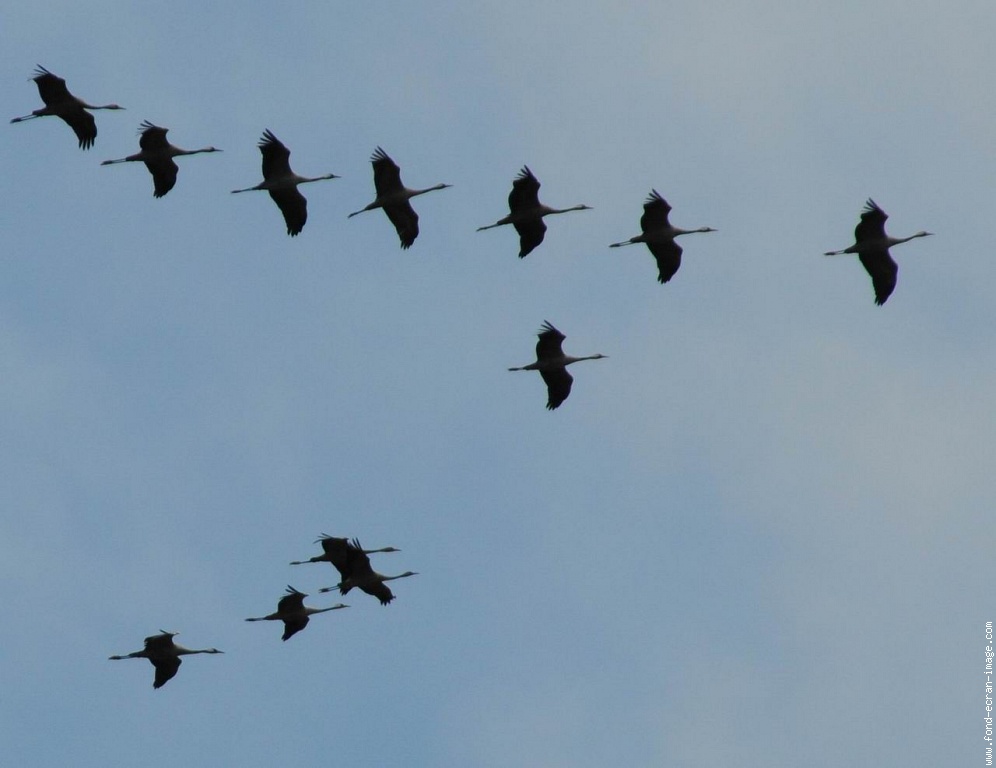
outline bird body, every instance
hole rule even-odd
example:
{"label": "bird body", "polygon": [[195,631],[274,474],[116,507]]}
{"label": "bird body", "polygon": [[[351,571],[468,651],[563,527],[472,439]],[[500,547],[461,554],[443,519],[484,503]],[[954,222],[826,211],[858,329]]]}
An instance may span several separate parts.
{"label": "bird body", "polygon": [[154,180],[154,197],[159,198],[167,194],[175,185],[179,168],[172,158],[181,156],[222,151],[212,146],[193,150],[185,150],[170,143],[166,138],[169,129],[157,126],[148,121],[141,123],[140,140],[140,152],[119,159],[102,161],[101,165],[143,161]]}
{"label": "bird body", "polygon": [[[373,570],[366,550],[363,549],[358,540],[354,540],[348,543],[348,558],[345,569],[339,569],[342,576],[340,583],[332,587],[321,588],[320,592],[324,593],[338,589],[341,595],[346,595],[352,588],[358,588],[362,591],[378,598],[382,605],[388,605],[395,597],[385,582],[419,574],[410,571],[394,576],[386,576]],[[397,551],[392,549],[378,551]]]}
{"label": "bird body", "polygon": [[885,225],[888,215],[870,197],[866,202],[859,223],[855,229],[855,244],[844,249],[826,252],[827,256],[847,254],[857,254],[861,263],[872,279],[876,305],[883,305],[892,293],[896,285],[898,274],[898,266],[889,253],[890,247],[921,237],[930,236],[931,232],[921,231],[904,238],[896,238],[888,236],[885,231]]}
{"label": "bird body", "polygon": [[307,219],[307,201],[297,188],[300,184],[335,178],[340,178],[332,173],[316,177],[304,177],[292,172],[289,163],[290,150],[267,128],[258,144],[262,155],[262,165],[263,181],[254,187],[232,190],[232,194],[265,189],[283,213],[289,236],[296,236],[302,231]]}
{"label": "bird body", "polygon": [[536,361],[521,367],[510,367],[508,371],[534,370],[539,371],[548,389],[548,398],[547,409],[553,410],[559,407],[569,396],[573,381],[571,374],[566,370],[567,366],[579,361],[606,358],[603,354],[579,357],[565,355],[562,350],[562,343],[566,337],[546,320],[538,334],[538,341],[536,347]]}
{"label": "bird body", "polygon": [[110,656],[109,660],[118,660],[134,658],[146,658],[152,663],[155,669],[155,677],[153,687],[158,689],[175,676],[181,664],[181,656],[196,654],[219,654],[224,652],[214,648],[202,649],[189,649],[174,643],[173,638],[179,633],[160,630],[160,634],[145,638],[143,650],[123,655]]}
{"label": "bird body", "polygon": [[411,205],[410,198],[453,185],[441,183],[425,189],[411,189],[404,186],[401,180],[399,167],[379,145],[370,159],[373,166],[376,195],[375,200],[360,210],[349,214],[348,219],[365,211],[382,208],[394,226],[400,239],[402,249],[407,249],[413,244],[419,233],[418,216]]}
{"label": "bird body", "polygon": [[288,585],[285,596],[278,601],[277,611],[262,617],[248,618],[244,620],[252,622],[270,620],[278,620],[283,622],[286,627],[281,640],[286,641],[292,636],[306,627],[309,622],[310,616],[320,613],[349,607],[341,603],[325,608],[316,608],[305,606],[303,602],[307,595]]}
{"label": "bird body", "polygon": [[481,231],[509,224],[513,225],[520,237],[520,258],[524,257],[541,244],[545,236],[546,226],[543,220],[544,216],[579,210],[591,210],[590,206],[582,204],[562,209],[552,208],[540,203],[538,196],[540,183],[528,166],[524,166],[513,182],[513,187],[508,198],[510,213],[493,224],[480,227],[476,231]]}
{"label": "bird body", "polygon": [[94,143],[97,133],[95,118],[87,110],[105,109],[110,110],[123,110],[118,104],[92,105],[73,95],[68,89],[64,79],[55,75],[40,65],[38,65],[32,78],[35,82],[45,106],[35,110],[31,114],[11,119],[11,123],[23,122],[30,119],[47,116],[58,116],[72,128],[78,139],[79,147],[84,150],[90,148]]}
{"label": "bird body", "polygon": [[680,235],[717,231],[709,227],[703,227],[689,230],[676,227],[669,222],[669,214],[672,208],[656,190],[652,190],[644,204],[644,212],[641,218],[642,233],[625,241],[611,244],[610,247],[619,247],[630,244],[645,243],[657,262],[659,273],[659,282],[663,284],[669,281],[680,267],[683,250],[674,239]]}

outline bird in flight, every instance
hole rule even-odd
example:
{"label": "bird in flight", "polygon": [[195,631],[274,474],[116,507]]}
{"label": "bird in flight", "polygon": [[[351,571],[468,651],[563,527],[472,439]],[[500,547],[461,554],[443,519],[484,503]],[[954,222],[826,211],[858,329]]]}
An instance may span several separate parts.
{"label": "bird in flight", "polygon": [[674,275],[680,267],[683,249],[674,239],[680,235],[717,231],[709,227],[702,227],[690,230],[674,227],[669,221],[670,205],[656,190],[652,190],[644,204],[644,212],[641,218],[642,233],[625,241],[611,244],[610,247],[619,247],[631,244],[645,243],[657,262],[660,283],[667,283]]}
{"label": "bird in flight", "polygon": [[305,606],[303,601],[307,594],[303,593],[288,585],[286,591],[286,595],[278,601],[277,611],[262,617],[248,618],[244,620],[251,622],[271,620],[278,620],[284,623],[285,630],[282,637],[284,642],[308,625],[310,616],[320,613],[349,607],[341,603],[325,608],[315,608]]}
{"label": "bird in flight", "polygon": [[402,249],[407,249],[413,244],[419,233],[418,216],[410,202],[411,198],[425,193],[450,187],[450,184],[441,183],[425,189],[411,189],[404,186],[401,179],[399,166],[378,146],[370,159],[373,166],[376,195],[375,200],[360,210],[349,214],[348,219],[366,211],[382,208],[394,226],[399,237]]}
{"label": "bird in flight", "polygon": [[933,235],[929,232],[921,231],[902,239],[888,236],[885,231],[885,225],[888,215],[870,197],[866,203],[855,231],[855,244],[841,250],[829,251],[823,255],[857,254],[861,263],[872,279],[876,305],[883,305],[895,289],[898,273],[898,266],[889,253],[890,247],[918,238]]}
{"label": "bird in flight", "polygon": [[67,123],[76,134],[80,148],[85,150],[93,146],[97,133],[95,118],[87,110],[105,109],[110,110],[120,110],[124,108],[116,104],[92,105],[73,95],[68,89],[64,79],[55,75],[40,65],[38,65],[32,78],[35,82],[45,106],[35,110],[31,114],[13,118],[11,124],[45,116],[57,116]]}
{"label": "bird in flight", "polygon": [[508,368],[509,371],[535,370],[539,371],[548,389],[547,409],[553,410],[559,407],[569,396],[574,379],[565,367],[579,361],[601,359],[608,356],[602,354],[580,357],[574,357],[563,354],[562,342],[567,337],[546,320],[538,333],[538,341],[536,347],[536,361],[525,366]]}
{"label": "bird in flight", "polygon": [[169,129],[155,125],[148,121],[141,123],[140,138],[140,152],[118,159],[102,161],[101,166],[129,162],[144,162],[153,179],[154,185],[154,197],[159,198],[163,197],[175,186],[179,169],[173,158],[180,156],[223,151],[212,146],[191,150],[185,150],[170,143],[166,137]]}
{"label": "bird in flight", "polygon": [[307,219],[307,201],[297,188],[301,184],[340,177],[331,173],[316,177],[306,177],[300,176],[292,171],[289,164],[290,150],[267,128],[258,144],[262,155],[262,171],[264,179],[261,183],[249,188],[233,190],[232,194],[257,190],[266,190],[282,212],[287,228],[287,234],[294,237],[302,231]]}
{"label": "bird in flight", "polygon": [[563,209],[552,208],[541,203],[538,198],[540,183],[528,167],[524,166],[514,181],[508,199],[510,213],[493,224],[477,228],[477,232],[509,224],[513,225],[520,237],[520,248],[519,257],[523,258],[542,243],[547,229],[543,220],[545,216],[579,210],[591,210],[590,206],[582,204]]}
{"label": "bird in flight", "polygon": [[150,636],[144,639],[144,649],[124,655],[109,656],[109,660],[120,660],[134,658],[147,658],[155,668],[155,676],[153,687],[158,689],[175,676],[181,664],[181,656],[197,654],[219,654],[224,652],[214,648],[202,649],[189,649],[175,643],[172,639],[179,633],[160,630],[160,634]]}

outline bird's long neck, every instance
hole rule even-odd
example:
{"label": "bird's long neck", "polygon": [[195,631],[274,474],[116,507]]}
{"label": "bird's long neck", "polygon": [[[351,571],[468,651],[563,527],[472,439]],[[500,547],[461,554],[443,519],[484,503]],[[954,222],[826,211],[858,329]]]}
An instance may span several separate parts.
{"label": "bird's long neck", "polygon": [[206,654],[220,653],[215,649],[190,649],[180,646],[176,646],[174,653],[178,656],[183,655]]}
{"label": "bird's long neck", "polygon": [[588,360],[601,359],[605,356],[601,354],[594,354],[596,355],[576,357],[568,356],[564,356],[564,364],[565,366],[576,362]]}
{"label": "bird's long neck", "polygon": [[709,232],[714,231],[707,227],[703,227],[689,230],[671,226],[672,237],[676,237],[682,235],[697,233]]}
{"label": "bird's long neck", "polygon": [[417,574],[411,572],[406,572],[401,574],[393,576],[380,576],[380,581],[384,582],[412,576]]}
{"label": "bird's long neck", "polygon": [[588,210],[588,206],[581,204],[567,208],[562,209],[544,208],[543,215],[561,214],[563,213],[581,210]]}
{"label": "bird's long neck", "polygon": [[306,177],[299,179],[298,183],[307,183],[331,179],[340,178],[334,174],[328,174],[316,177]]}
{"label": "bird's long neck", "polygon": [[887,238],[889,246],[905,243],[917,238],[926,236],[931,233],[921,231],[907,237],[901,238],[895,238],[891,237]]}
{"label": "bird's long neck", "polygon": [[306,614],[311,615],[334,610],[345,607],[340,605],[337,605],[324,608],[306,608]]}
{"label": "bird's long neck", "polygon": [[434,191],[447,188],[452,185],[441,183],[428,188],[413,190],[411,195],[412,197]]}
{"label": "bird's long neck", "polygon": [[305,564],[319,562],[323,561],[327,559],[324,555],[318,555],[304,561],[291,561],[290,564],[292,565]]}

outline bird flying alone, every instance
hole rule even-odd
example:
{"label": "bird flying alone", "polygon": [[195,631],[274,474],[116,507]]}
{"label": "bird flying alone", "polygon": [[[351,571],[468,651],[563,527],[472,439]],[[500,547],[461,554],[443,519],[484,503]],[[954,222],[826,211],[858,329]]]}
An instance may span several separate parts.
{"label": "bird flying alone", "polygon": [[73,95],[68,89],[64,79],[55,75],[40,65],[38,65],[31,79],[35,81],[45,106],[35,110],[31,114],[11,119],[11,124],[45,116],[57,116],[69,125],[76,134],[80,148],[85,150],[93,146],[97,133],[95,118],[87,110],[105,109],[110,110],[120,110],[124,108],[116,104],[92,105]]}
{"label": "bird flying alone", "polygon": [[645,243],[657,262],[660,283],[667,283],[679,269],[681,262],[682,248],[675,240],[676,236],[694,233],[713,232],[717,231],[709,227],[702,227],[690,230],[674,227],[669,221],[670,205],[654,188],[644,203],[644,212],[640,220],[642,233],[625,241],[611,244],[610,247],[619,247],[631,244]]}
{"label": "bird flying alone", "polygon": [[204,153],[210,153],[223,151],[212,146],[191,150],[182,149],[168,142],[166,138],[169,129],[155,125],[145,120],[140,126],[140,152],[119,159],[102,161],[101,166],[129,162],[144,162],[154,181],[154,197],[160,198],[166,195],[175,185],[179,168],[174,161],[174,157]]}
{"label": "bird flying alone", "polygon": [[276,612],[260,617],[244,619],[250,622],[273,620],[283,621],[285,629],[282,638],[284,642],[307,626],[311,615],[349,607],[341,603],[325,608],[306,607],[303,602],[306,595],[288,584],[285,596],[279,600]]}
{"label": "bird flying alone", "polygon": [[862,264],[872,279],[876,305],[884,305],[896,286],[898,271],[898,266],[889,253],[890,247],[921,237],[929,236],[934,233],[921,231],[904,238],[896,238],[888,236],[885,231],[885,223],[889,217],[870,197],[866,203],[855,231],[855,244],[841,250],[825,252],[827,256],[847,254],[857,254]]}
{"label": "bird flying alone", "polygon": [[543,221],[544,216],[579,210],[591,210],[590,206],[582,204],[563,209],[554,209],[539,202],[538,195],[540,183],[527,166],[524,166],[514,181],[508,199],[510,214],[490,225],[479,227],[477,232],[509,224],[514,226],[520,237],[520,248],[519,257],[523,258],[543,242],[547,226]]}
{"label": "bird flying alone", "polygon": [[548,389],[547,409],[553,410],[559,407],[567,398],[571,391],[573,378],[565,367],[579,361],[601,359],[608,356],[602,354],[580,357],[574,357],[563,354],[562,342],[567,337],[546,320],[538,334],[538,341],[536,347],[536,361],[525,366],[508,368],[509,371],[535,370],[539,371]]}
{"label": "bird flying alone", "polygon": [[450,187],[450,184],[441,183],[425,189],[410,189],[404,186],[401,179],[399,166],[378,146],[371,157],[373,167],[376,196],[375,200],[360,210],[349,214],[347,219],[366,211],[382,208],[396,230],[399,237],[402,249],[407,249],[413,244],[419,233],[418,216],[410,203],[411,198],[425,193]]}
{"label": "bird flying alone", "polygon": [[147,658],[155,668],[154,688],[158,689],[175,676],[181,664],[180,656],[198,654],[220,654],[224,652],[214,648],[202,649],[189,649],[174,643],[173,638],[179,633],[160,630],[160,634],[147,637],[144,641],[144,646],[142,650],[123,655],[110,656],[109,660],[120,660],[134,658]]}
{"label": "bird flying alone", "polygon": [[297,188],[301,184],[340,177],[331,173],[316,177],[302,177],[292,171],[289,164],[290,150],[267,128],[258,144],[262,157],[262,171],[264,179],[261,183],[249,188],[233,190],[232,194],[265,189],[284,215],[288,235],[295,236],[302,231],[307,219],[307,201]]}

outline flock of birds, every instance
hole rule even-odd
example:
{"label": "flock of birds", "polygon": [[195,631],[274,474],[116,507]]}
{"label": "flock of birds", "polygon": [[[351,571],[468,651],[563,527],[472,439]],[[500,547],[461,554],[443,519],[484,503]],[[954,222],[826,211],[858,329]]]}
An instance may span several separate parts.
{"label": "flock of birds", "polygon": [[[300,176],[290,168],[290,150],[269,130],[265,130],[258,144],[262,157],[262,181],[254,186],[232,190],[232,194],[266,190],[283,215],[289,236],[300,235],[307,221],[307,200],[298,188],[303,184],[340,178],[332,173],[312,177]],[[877,306],[885,303],[895,288],[899,269],[889,252],[890,247],[932,234],[923,230],[902,239],[889,236],[884,229],[888,214],[869,198],[854,233],[855,244],[841,250],[829,251],[824,255],[856,254],[871,278]],[[402,249],[411,248],[419,234],[419,218],[410,201],[414,197],[452,186],[444,183],[416,190],[403,185],[399,167],[379,145],[371,156],[376,199],[347,218],[381,208],[396,229]],[[385,582],[417,574],[410,571],[391,577],[373,571],[368,554],[399,551],[392,547],[364,551],[358,541],[321,535],[323,554],[293,564],[328,561],[338,570],[341,582],[320,592],[338,590],[343,596],[355,587],[374,596],[385,606],[395,597]],[[492,224],[478,228],[478,232],[511,224],[519,234],[519,258],[525,257],[543,242],[546,232],[545,216],[592,209],[586,204],[557,209],[539,202],[541,183],[526,165],[514,179],[508,199],[509,213]],[[123,110],[118,104],[92,105],[71,94],[65,80],[39,65],[31,78],[35,82],[44,106],[10,121],[15,123],[46,116],[58,116],[74,130],[81,150],[93,147],[98,132],[91,110]],[[680,267],[683,250],[676,240],[679,236],[717,231],[710,227],[684,229],[670,224],[671,205],[654,189],[644,203],[640,234],[609,247],[644,243],[657,263],[659,283],[670,282]],[[162,198],[174,188],[179,170],[175,157],[222,151],[212,146],[186,151],[167,140],[168,129],[145,120],[141,125],[138,153],[102,162],[102,166],[142,161],[152,176],[155,198]],[[568,398],[574,380],[566,368],[575,362],[605,358],[602,354],[579,357],[564,354],[562,344],[567,336],[546,321],[538,333],[535,361],[509,371],[539,371],[547,387],[547,409],[556,409]],[[146,638],[143,650],[110,659],[149,658],[156,670],[154,688],[160,687],[176,674],[183,655],[222,652],[216,649],[189,649],[173,642],[177,633],[164,631]],[[273,613],[246,621],[281,620],[284,624],[283,641],[304,629],[312,615],[348,607],[342,603],[323,608],[304,606],[305,594],[290,586]]]}
{"label": "flock of birds", "polygon": [[[394,595],[385,582],[417,575],[412,570],[390,577],[372,570],[369,554],[401,551],[393,546],[364,550],[358,540],[321,534],[316,542],[321,544],[323,552],[304,561],[292,561],[291,566],[319,562],[330,562],[339,573],[340,580],[335,586],[320,588],[319,593],[337,591],[344,596],[355,588],[376,597],[383,606],[394,601]],[[148,659],[155,669],[153,688],[158,689],[175,676],[180,668],[182,656],[198,654],[219,654],[224,652],[215,648],[191,649],[175,643],[173,639],[179,633],[160,630],[159,634],[145,638],[143,649],[124,655],[111,655],[110,660],[141,658]],[[285,641],[305,628],[313,615],[349,607],[342,603],[320,608],[305,606],[304,599],[309,596],[288,584],[285,594],[278,602],[276,611],[264,616],[246,618],[246,622],[269,621],[281,621],[285,627],[281,640]]]}

